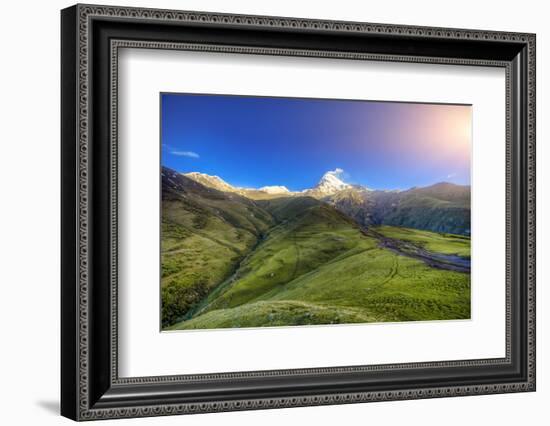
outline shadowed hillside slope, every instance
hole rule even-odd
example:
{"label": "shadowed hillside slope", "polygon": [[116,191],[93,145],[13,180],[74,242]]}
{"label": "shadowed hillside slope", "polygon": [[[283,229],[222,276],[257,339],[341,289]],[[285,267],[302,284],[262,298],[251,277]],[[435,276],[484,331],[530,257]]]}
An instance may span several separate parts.
{"label": "shadowed hillside slope", "polygon": [[163,325],[168,325],[185,315],[190,308],[203,298],[221,281],[233,271],[236,266],[257,243],[273,223],[271,215],[250,200],[237,194],[226,193],[207,187],[172,170],[163,167],[162,172],[162,225],[161,232],[162,244],[161,251],[162,261],[161,280]]}
{"label": "shadowed hillside slope", "polygon": [[413,188],[406,191],[372,191],[359,188],[350,188],[323,199],[323,200],[354,219],[365,227],[382,224],[464,235],[470,235],[470,187],[444,183],[440,183],[428,187],[420,188]]}

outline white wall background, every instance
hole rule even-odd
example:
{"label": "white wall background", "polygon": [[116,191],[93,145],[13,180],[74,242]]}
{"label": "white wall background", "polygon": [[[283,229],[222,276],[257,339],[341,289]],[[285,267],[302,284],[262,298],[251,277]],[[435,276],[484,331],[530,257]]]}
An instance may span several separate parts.
{"label": "white wall background", "polygon": [[[12,1],[2,6],[0,85],[0,198],[2,202],[0,210],[0,393],[2,425],[30,424],[53,425],[70,423],[58,416],[59,390],[59,132],[59,10],[73,3],[59,0],[45,2],[29,1]],[[538,162],[538,387],[537,393],[349,405],[147,419],[108,421],[101,424],[172,424],[205,425],[223,424],[244,426],[313,423],[319,425],[365,423],[375,424],[442,425],[465,425],[486,422],[502,425],[547,423],[550,395],[550,316],[546,308],[550,305],[550,293],[546,286],[550,277],[550,229],[544,218],[550,217],[550,201],[547,187],[550,183],[548,135],[549,127],[545,122],[550,113],[548,82],[550,71],[550,34],[544,2],[535,0],[513,1],[508,0],[445,2],[428,0],[373,2],[360,1],[268,0],[262,2],[249,0],[153,0],[112,1],[104,0],[102,4],[112,4],[180,9],[437,26],[537,32]]]}

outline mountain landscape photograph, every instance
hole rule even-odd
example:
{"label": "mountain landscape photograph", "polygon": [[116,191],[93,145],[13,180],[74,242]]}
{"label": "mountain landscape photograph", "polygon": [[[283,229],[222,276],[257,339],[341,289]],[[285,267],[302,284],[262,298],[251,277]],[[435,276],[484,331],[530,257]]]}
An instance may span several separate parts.
{"label": "mountain landscape photograph", "polygon": [[162,331],[233,328],[300,326],[414,321],[470,320],[471,289],[470,270],[470,199],[471,105],[295,98],[161,93],[161,327]]}

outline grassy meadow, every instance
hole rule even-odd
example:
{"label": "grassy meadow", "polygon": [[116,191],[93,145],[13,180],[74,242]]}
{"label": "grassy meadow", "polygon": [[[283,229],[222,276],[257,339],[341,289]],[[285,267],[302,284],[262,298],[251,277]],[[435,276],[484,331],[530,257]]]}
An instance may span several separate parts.
{"label": "grassy meadow", "polygon": [[459,235],[444,233],[437,233],[428,231],[392,226],[383,225],[375,228],[377,232],[387,237],[404,241],[410,242],[431,252],[449,255],[455,255],[470,259],[470,237]]}

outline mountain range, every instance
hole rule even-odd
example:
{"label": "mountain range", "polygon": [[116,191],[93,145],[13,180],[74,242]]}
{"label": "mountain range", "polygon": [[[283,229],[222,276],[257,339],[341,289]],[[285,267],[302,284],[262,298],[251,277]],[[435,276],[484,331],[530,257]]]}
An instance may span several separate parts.
{"label": "mountain range", "polygon": [[219,177],[197,172],[186,173],[182,175],[205,186],[219,191],[237,194],[253,200],[265,200],[283,197],[312,197],[334,207],[366,228],[372,225],[390,225],[470,236],[470,187],[444,182],[425,187],[416,187],[406,190],[374,190],[362,185],[355,185],[344,182],[339,176],[343,170],[337,169],[325,173],[313,188],[294,192],[289,190],[284,186],[267,186],[259,188],[245,188],[233,186]]}
{"label": "mountain range", "polygon": [[[184,174],[162,167],[161,285],[163,329],[245,327],[470,318],[469,274],[441,265],[434,267],[434,257],[426,259],[426,253],[436,253],[444,262],[456,255],[469,257],[469,237],[409,229],[424,227],[451,229],[457,234],[469,232],[469,188],[446,183],[402,191],[380,191],[346,183],[338,178],[336,171],[325,174],[314,188],[294,193],[283,187],[236,188],[219,177],[196,173]],[[402,227],[378,226],[390,222],[415,224]],[[409,251],[421,250],[411,256]]]}
{"label": "mountain range", "polygon": [[[313,188],[300,191],[291,191],[285,186],[280,185],[266,186],[258,188],[246,188],[234,186],[228,183],[218,176],[195,172],[184,173],[185,176],[198,182],[204,185],[221,191],[237,193],[255,199],[263,199],[262,194],[266,194],[269,196],[311,196],[316,198],[320,198],[334,194],[342,190],[353,187],[351,185],[342,181],[338,176],[342,171],[340,168],[335,170],[326,172],[319,181]],[[363,186],[357,186],[362,189],[367,190],[369,189]]]}

